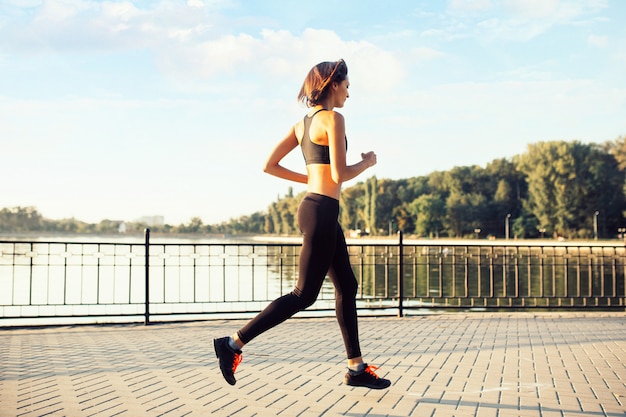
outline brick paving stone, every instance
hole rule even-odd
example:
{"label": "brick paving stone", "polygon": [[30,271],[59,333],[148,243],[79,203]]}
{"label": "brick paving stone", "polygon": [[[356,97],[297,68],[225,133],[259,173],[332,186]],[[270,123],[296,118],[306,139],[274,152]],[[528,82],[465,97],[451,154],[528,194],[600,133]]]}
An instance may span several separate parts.
{"label": "brick paving stone", "polygon": [[244,349],[244,360],[237,372],[238,385],[231,387],[222,380],[212,347],[212,338],[230,334],[245,322],[236,319],[148,325],[121,325],[8,328],[0,329],[0,416],[219,416],[254,417],[289,416],[307,417],[362,416],[372,417],[441,416],[588,416],[624,417],[626,413],[626,315],[622,312],[572,312],[562,313],[522,312],[518,313],[451,313],[404,317],[360,318],[362,348],[367,362],[380,367],[379,374],[394,381],[390,389],[381,391],[343,386],[342,380],[346,371],[343,344],[334,318],[295,318],[263,334]]}

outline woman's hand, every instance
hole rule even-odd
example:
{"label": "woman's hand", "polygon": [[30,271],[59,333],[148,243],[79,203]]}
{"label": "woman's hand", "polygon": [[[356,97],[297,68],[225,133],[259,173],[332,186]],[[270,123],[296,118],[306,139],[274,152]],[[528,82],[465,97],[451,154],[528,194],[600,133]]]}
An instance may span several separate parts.
{"label": "woman's hand", "polygon": [[361,155],[362,159],[368,168],[373,166],[377,163],[377,159],[376,154],[372,151],[365,153],[361,153]]}

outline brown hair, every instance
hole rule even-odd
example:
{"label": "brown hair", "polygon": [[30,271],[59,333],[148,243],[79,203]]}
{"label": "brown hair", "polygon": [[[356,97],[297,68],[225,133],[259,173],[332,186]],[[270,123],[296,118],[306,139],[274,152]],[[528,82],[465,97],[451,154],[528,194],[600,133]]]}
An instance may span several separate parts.
{"label": "brown hair", "polygon": [[318,64],[311,69],[305,79],[298,95],[298,100],[304,102],[309,108],[319,104],[327,97],[330,85],[334,82],[340,83],[346,79],[348,70],[344,59],[333,62],[323,62]]}

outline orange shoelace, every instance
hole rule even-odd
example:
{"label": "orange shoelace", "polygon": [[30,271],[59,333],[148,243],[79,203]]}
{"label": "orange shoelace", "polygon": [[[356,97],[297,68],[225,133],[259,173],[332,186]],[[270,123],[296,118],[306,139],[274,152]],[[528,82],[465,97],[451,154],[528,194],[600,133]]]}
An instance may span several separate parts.
{"label": "orange shoelace", "polygon": [[242,361],[242,354],[235,353],[232,370],[234,374],[238,366]]}
{"label": "orange shoelace", "polygon": [[371,375],[375,377],[377,379],[379,378],[377,374],[374,371],[380,368],[370,365],[369,364],[365,370],[365,372],[366,372]]}

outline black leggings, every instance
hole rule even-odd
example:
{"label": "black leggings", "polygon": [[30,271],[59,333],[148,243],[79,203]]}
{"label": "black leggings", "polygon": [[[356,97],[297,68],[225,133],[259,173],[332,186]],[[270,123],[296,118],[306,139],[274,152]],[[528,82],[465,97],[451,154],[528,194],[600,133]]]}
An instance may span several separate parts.
{"label": "black leggings", "polygon": [[298,281],[293,291],[275,300],[237,333],[241,341],[247,343],[257,336],[310,306],[316,301],[327,273],[335,288],[335,303],[336,315],[349,359],[361,356],[358,333],[356,306],[357,282],[350,264],[345,238],[338,222],[339,206],[338,200],[318,194],[307,193],[298,209],[298,223],[304,238],[300,254]]}

